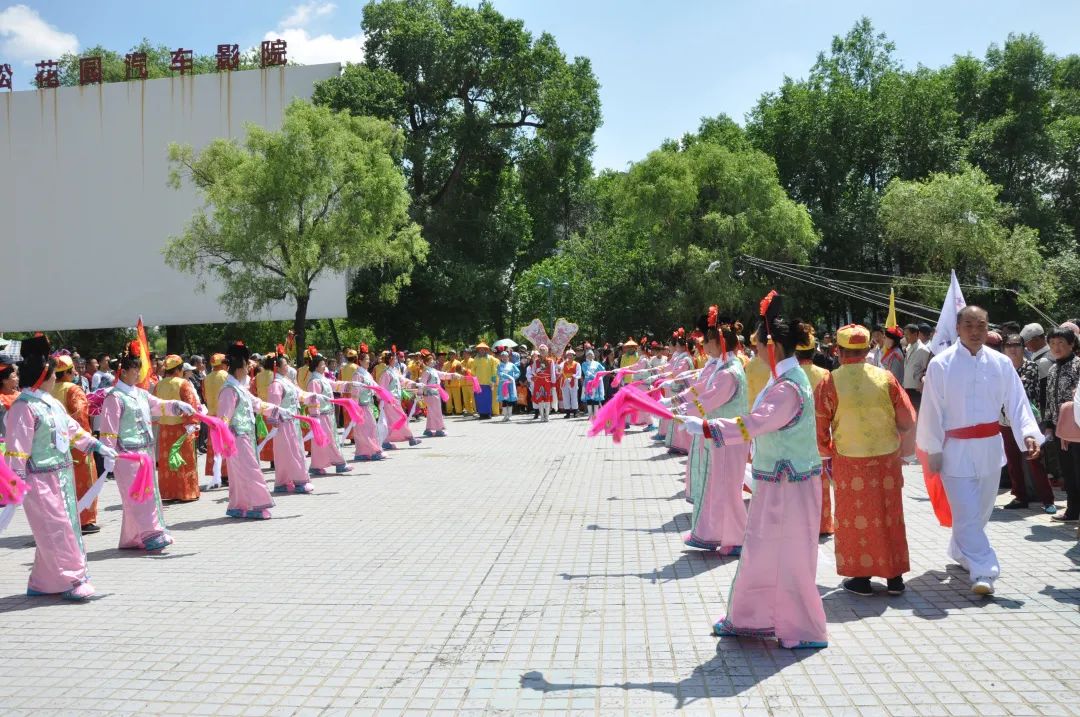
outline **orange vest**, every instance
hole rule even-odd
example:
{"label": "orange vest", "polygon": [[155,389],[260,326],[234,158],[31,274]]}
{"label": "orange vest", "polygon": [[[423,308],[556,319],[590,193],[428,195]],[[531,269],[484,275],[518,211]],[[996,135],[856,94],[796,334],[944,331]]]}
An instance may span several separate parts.
{"label": "orange vest", "polygon": [[896,427],[896,418],[889,387],[889,371],[863,362],[843,365],[831,373],[837,396],[837,409],[832,422],[832,435],[836,452],[843,456],[855,458],[863,458],[890,454],[898,450],[900,445]]}

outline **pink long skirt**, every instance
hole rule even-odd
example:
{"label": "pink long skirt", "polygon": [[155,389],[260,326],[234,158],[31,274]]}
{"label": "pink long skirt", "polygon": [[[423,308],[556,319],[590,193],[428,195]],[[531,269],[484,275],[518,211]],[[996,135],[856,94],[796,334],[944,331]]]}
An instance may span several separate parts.
{"label": "pink long skirt", "polygon": [[365,420],[361,423],[353,425],[352,434],[355,446],[355,456],[369,458],[381,452],[381,447],[378,440],[376,421],[370,409],[365,406],[361,406]]}
{"label": "pink long skirt", "polygon": [[36,544],[34,560],[28,583],[29,589],[43,593],[62,593],[72,589],[87,581],[86,560],[76,508],[74,481],[70,467],[64,470],[45,473],[27,473],[25,479],[29,488],[24,498],[23,507]]}
{"label": "pink long skirt", "polygon": [[276,486],[295,486],[307,484],[310,480],[305,464],[305,457],[298,426],[295,421],[289,421],[278,426],[278,432],[272,441]]}
{"label": "pink long skirt", "polygon": [[327,444],[322,446],[316,445],[314,441],[311,442],[311,469],[323,469],[333,466],[345,464],[346,462],[339,449],[336,420],[334,412],[319,414],[318,419],[331,440]]}
{"label": "pink long skirt", "polygon": [[384,402],[384,410],[388,424],[389,434],[386,440],[391,443],[402,442],[411,442],[414,438],[407,419],[399,430],[392,430],[393,424],[401,418],[405,414],[397,404],[388,404]]}
{"label": "pink long skirt", "polygon": [[443,417],[441,401],[439,395],[433,396],[425,396],[425,404],[427,408],[427,417],[425,430],[433,433],[445,429],[445,423]]}
{"label": "pink long skirt", "polygon": [[700,492],[700,499],[695,503],[693,527],[690,537],[697,543],[722,550],[742,545],[747,523],[747,514],[742,491],[746,461],[749,451],[749,444],[739,444],[722,447],[711,446],[705,448],[710,451],[708,473]]}
{"label": "pink long skirt", "polygon": [[815,475],[808,480],[793,482],[774,482],[755,480],[739,566],[728,600],[728,614],[715,624],[716,631],[748,636],[777,637],[783,647],[792,648],[804,642],[823,643],[827,641],[826,618],[816,580],[818,541],[822,497],[821,478]]}
{"label": "pink long skirt", "polygon": [[269,509],[275,505],[262,473],[260,464],[255,452],[256,446],[253,435],[236,435],[237,453],[227,458],[229,483],[228,489],[229,497],[228,509],[232,511],[257,511]]}
{"label": "pink long skirt", "polygon": [[[134,482],[139,464],[133,461],[116,460],[114,470],[114,474],[123,505],[123,514],[119,545],[119,549],[142,549],[150,542],[158,543],[167,533],[161,509],[156,476],[154,482],[154,497],[138,503],[128,495]],[[144,450],[138,452],[150,454]]]}

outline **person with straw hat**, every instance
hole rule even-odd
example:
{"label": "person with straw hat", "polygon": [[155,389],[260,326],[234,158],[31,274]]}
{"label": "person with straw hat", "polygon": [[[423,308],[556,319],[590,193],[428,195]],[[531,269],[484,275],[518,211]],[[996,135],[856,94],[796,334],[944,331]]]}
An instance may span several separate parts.
{"label": "person with straw hat", "polygon": [[[56,358],[56,382],[51,394],[66,410],[71,418],[87,433],[91,432],[88,401],[84,390],[72,381],[74,373],[74,364],[70,356],[62,355]],[[98,476],[95,462],[89,454],[73,447],[71,451],[73,462],[72,468],[75,482],[76,498],[81,499],[94,484]],[[82,535],[96,533],[101,530],[96,523],[97,517],[97,498],[79,515]]]}
{"label": "person with straw hat", "polygon": [[888,594],[897,596],[905,590],[903,574],[910,569],[902,497],[902,456],[914,453],[913,433],[917,416],[907,394],[890,371],[866,363],[866,356],[871,344],[869,330],[864,326],[852,324],[838,329],[837,336],[842,365],[822,378],[815,391],[818,448],[821,454],[829,459],[836,495],[835,555],[838,575],[848,577],[843,582],[844,589],[859,596],[873,596],[871,577],[886,577]]}
{"label": "person with straw hat", "polygon": [[[160,427],[157,462],[160,495],[163,501],[190,502],[198,499],[200,494],[195,445],[199,424],[195,418],[180,416],[163,416],[159,421]],[[201,405],[193,385],[182,377],[185,363],[179,355],[167,355],[163,363],[163,377],[153,391],[160,400],[181,400],[197,410]],[[171,467],[179,461],[177,468]],[[178,461],[171,457],[178,456]]]}

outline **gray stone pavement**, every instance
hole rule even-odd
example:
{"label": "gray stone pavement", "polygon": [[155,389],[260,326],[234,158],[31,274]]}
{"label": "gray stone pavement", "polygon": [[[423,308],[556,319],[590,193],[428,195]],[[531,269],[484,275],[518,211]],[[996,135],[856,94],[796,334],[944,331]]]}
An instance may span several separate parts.
{"label": "gray stone pavement", "polygon": [[585,422],[554,419],[547,425],[449,420],[449,436],[395,452],[382,464],[357,464],[350,475],[318,478],[316,495],[281,497],[271,522],[240,522],[224,518],[225,492],[206,493],[200,502],[165,508],[177,544],[159,558],[115,550],[120,518],[115,483],[103,491],[102,533],[87,538],[92,577],[101,597],[83,606],[23,595],[33,547],[21,514],[0,541],[0,714],[153,715],[529,714],[533,713],[771,715],[1080,715],[1080,552],[1073,529],[1051,524],[1044,514],[996,511],[990,528],[1004,568],[996,599],[976,599],[958,569],[946,567],[947,531],[935,526],[918,473],[909,473],[905,497],[913,568],[904,597],[857,598],[838,591],[830,542],[822,545],[818,580],[829,617],[830,648],[816,652],[791,652],[759,640],[720,640],[710,635],[711,620],[720,615],[737,562],[683,548],[678,534],[688,528],[689,506],[681,496],[682,459],[659,452],[645,434],[633,433],[621,446],[584,436]]}

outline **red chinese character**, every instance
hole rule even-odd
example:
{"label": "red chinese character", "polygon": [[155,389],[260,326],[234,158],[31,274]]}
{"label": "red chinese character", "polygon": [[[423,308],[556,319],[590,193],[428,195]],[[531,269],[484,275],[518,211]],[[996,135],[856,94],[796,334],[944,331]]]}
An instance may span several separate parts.
{"label": "red chinese character", "polygon": [[37,71],[35,78],[35,84],[39,89],[50,88],[58,88],[60,85],[59,74],[57,68],[58,63],[54,60],[45,60],[35,64]]}
{"label": "red chinese character", "polygon": [[268,40],[261,43],[261,59],[260,63],[261,67],[278,66],[286,65],[286,41],[279,39],[271,41]]}
{"label": "red chinese character", "polygon": [[125,55],[125,79],[129,80],[136,79],[147,79],[148,75],[147,64],[147,56],[145,52],[134,52]]}
{"label": "red chinese character", "polygon": [[217,70],[239,70],[240,55],[237,44],[218,44],[216,56],[217,64]]}
{"label": "red chinese character", "polygon": [[13,73],[10,64],[0,64],[0,89],[6,88],[12,91],[12,83]]}
{"label": "red chinese character", "polygon": [[98,83],[103,83],[102,68],[102,61],[100,57],[88,57],[79,59],[79,85],[86,85]]}
{"label": "red chinese character", "polygon": [[171,71],[178,72],[182,75],[191,73],[193,68],[193,51],[189,49],[187,50],[181,48],[172,52],[172,58],[170,66]]}

